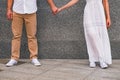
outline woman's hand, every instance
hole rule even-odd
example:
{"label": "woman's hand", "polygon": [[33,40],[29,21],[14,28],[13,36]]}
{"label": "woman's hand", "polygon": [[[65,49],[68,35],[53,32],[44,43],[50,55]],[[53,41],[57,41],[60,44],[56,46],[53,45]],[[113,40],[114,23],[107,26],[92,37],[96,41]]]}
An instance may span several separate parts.
{"label": "woman's hand", "polygon": [[62,8],[58,8],[57,13],[61,12],[62,10]]}
{"label": "woman's hand", "polygon": [[60,8],[54,7],[52,10],[53,14],[55,15],[62,11],[62,8]]}
{"label": "woman's hand", "polygon": [[106,20],[107,29],[110,28],[111,24],[111,20],[112,19],[108,18]]}

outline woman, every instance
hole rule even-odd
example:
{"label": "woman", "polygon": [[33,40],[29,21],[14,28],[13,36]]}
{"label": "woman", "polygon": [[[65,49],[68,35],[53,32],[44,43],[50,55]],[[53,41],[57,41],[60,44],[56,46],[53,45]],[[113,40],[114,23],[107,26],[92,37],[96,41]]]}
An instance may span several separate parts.
{"label": "woman", "polygon": [[[100,66],[103,70],[104,69],[108,67],[108,65],[112,64],[111,51],[109,39],[107,31],[107,28],[109,28],[111,24],[111,22],[109,10],[109,5],[108,0],[86,0],[86,5],[84,11],[84,28],[85,36],[87,47],[89,57],[90,67],[92,68],[96,67],[96,63],[94,62],[100,62]],[[54,14],[56,14],[61,11],[67,8],[68,8],[78,2],[80,0],[72,0],[65,5],[60,8],[57,8],[54,4],[53,0],[48,0],[48,4],[49,3]]]}

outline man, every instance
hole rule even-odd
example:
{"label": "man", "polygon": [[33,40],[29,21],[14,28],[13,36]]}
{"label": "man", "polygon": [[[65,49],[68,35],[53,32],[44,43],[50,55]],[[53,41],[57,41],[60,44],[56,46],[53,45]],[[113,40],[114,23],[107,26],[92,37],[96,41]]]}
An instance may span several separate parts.
{"label": "man", "polygon": [[35,34],[36,36],[36,23],[37,23],[36,19],[36,15],[37,7],[36,0],[8,0],[7,13],[7,18],[10,20],[12,20],[12,27],[13,37],[12,41],[11,60],[5,65],[9,67],[14,65],[17,64],[19,58],[20,52],[20,46],[22,33],[23,23],[25,23],[25,26],[27,34],[28,42],[28,46],[30,53],[30,57],[32,64],[35,64],[33,65],[37,66],[41,65],[37,58],[38,52],[38,47],[37,40]]}

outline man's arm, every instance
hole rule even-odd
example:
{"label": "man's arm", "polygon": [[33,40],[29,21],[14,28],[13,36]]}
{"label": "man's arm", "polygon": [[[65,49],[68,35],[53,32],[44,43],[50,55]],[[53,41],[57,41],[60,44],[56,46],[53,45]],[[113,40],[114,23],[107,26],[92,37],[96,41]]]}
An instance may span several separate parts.
{"label": "man's arm", "polygon": [[51,11],[52,9],[53,14],[57,14],[56,13],[58,9],[54,3],[54,1],[52,0],[47,0],[49,5],[50,5]]}
{"label": "man's arm", "polygon": [[12,19],[13,12],[12,11],[13,0],[8,0],[7,3],[7,17],[8,19]]}

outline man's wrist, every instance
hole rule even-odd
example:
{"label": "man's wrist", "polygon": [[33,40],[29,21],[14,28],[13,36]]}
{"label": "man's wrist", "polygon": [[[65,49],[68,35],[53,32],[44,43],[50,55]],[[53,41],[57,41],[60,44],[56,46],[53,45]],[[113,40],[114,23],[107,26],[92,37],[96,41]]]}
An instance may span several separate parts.
{"label": "man's wrist", "polygon": [[7,8],[7,11],[12,11],[12,9],[11,8]]}

